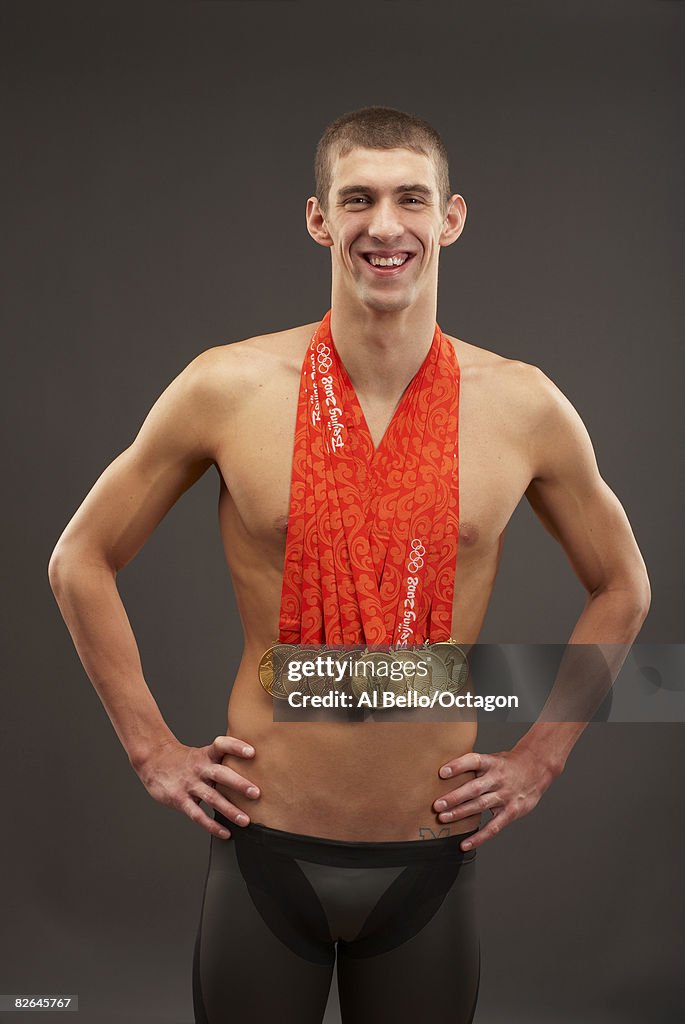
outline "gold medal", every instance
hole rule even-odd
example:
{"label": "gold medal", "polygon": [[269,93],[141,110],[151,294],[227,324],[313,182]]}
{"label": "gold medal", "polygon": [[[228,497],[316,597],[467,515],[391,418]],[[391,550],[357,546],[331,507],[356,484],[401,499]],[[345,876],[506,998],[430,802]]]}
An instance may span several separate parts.
{"label": "gold medal", "polygon": [[302,662],[315,661],[321,654],[324,648],[295,645],[288,653],[286,657],[282,660],[280,672],[280,684],[282,696],[286,698],[294,693],[312,694],[317,691],[310,689],[310,684],[315,680],[319,681],[315,675],[305,675],[302,669]]}
{"label": "gold medal", "polygon": [[341,692],[350,696],[354,694],[353,683],[356,662],[366,649],[362,646],[356,645],[336,645],[330,652],[334,659],[334,665],[335,677],[330,680],[330,689]]}
{"label": "gold medal", "polygon": [[286,658],[298,649],[295,645],[275,643],[261,657],[258,667],[258,673],[261,685],[271,696],[282,699],[288,695],[283,691],[281,676],[283,664]]}
{"label": "gold medal", "polygon": [[448,641],[432,643],[426,647],[426,651],[433,664],[431,684],[432,692],[438,689],[456,693],[465,688],[468,678],[469,670],[467,657],[463,650],[452,639]]}
{"label": "gold medal", "polygon": [[[364,694],[389,692],[399,696],[413,690],[423,695],[432,695],[437,692],[458,692],[466,687],[469,674],[468,660],[462,648],[451,639],[413,648],[399,648],[380,651],[348,647],[303,647],[299,645],[275,643],[261,657],[258,668],[260,682],[265,691],[275,698],[284,699],[296,692],[318,695],[337,689],[350,692],[358,699]],[[332,657],[332,675],[325,671],[305,676],[299,663],[328,657]],[[339,681],[339,667],[346,661],[349,665]]]}
{"label": "gold medal", "polygon": [[331,672],[335,673],[335,658],[333,652],[329,649],[323,646],[315,649],[312,660],[321,659],[321,670],[312,675],[305,677],[301,680],[301,689],[313,695],[322,696],[334,689],[334,681],[335,675],[328,672],[326,662],[329,657],[331,658]]}
{"label": "gold medal", "polygon": [[[351,683],[353,692],[358,699],[364,694],[371,694],[383,686],[383,681],[388,680],[390,676],[389,664],[393,657],[387,652],[371,651],[366,650],[354,663]],[[378,670],[383,666],[387,666],[387,671],[383,672]]]}
{"label": "gold medal", "polygon": [[421,650],[400,648],[391,652],[391,658],[395,665],[396,679],[390,678],[383,688],[397,695],[406,695],[408,691],[417,689],[417,683],[422,683],[426,677],[419,673],[420,663],[426,658]]}
{"label": "gold medal", "polygon": [[443,662],[440,657],[434,654],[432,646],[414,649],[406,654],[416,667],[413,675],[407,677],[407,689],[414,690],[421,695],[428,696],[447,688],[447,673]]}
{"label": "gold medal", "polygon": [[258,674],[260,682],[263,688],[271,695],[273,694],[273,679],[274,675],[273,666],[273,658],[275,647],[279,645],[275,645],[267,649],[261,658],[258,667]]}

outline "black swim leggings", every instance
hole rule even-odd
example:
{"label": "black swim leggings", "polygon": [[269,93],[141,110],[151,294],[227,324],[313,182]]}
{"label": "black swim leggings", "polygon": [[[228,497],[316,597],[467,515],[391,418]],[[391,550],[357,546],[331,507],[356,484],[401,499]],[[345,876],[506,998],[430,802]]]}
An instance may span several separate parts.
{"label": "black swim leggings", "polygon": [[343,1024],[425,1024],[471,1024],[479,986],[479,949],[474,910],[475,851],[464,853],[458,848],[465,835],[404,842],[346,842],[293,834],[254,823],[240,829],[215,811],[213,816],[232,831],[230,840],[210,838],[210,856],[194,959],[193,990],[196,1024],[322,1024],[337,955],[337,975]]}

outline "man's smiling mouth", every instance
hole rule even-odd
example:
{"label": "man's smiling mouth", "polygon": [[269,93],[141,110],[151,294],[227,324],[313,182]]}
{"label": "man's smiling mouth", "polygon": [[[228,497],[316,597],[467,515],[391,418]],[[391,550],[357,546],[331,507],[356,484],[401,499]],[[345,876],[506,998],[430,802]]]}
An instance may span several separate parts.
{"label": "man's smiling mouth", "polygon": [[402,267],[412,259],[415,254],[404,251],[387,254],[382,254],[371,252],[362,254],[365,261],[377,271],[391,272],[397,270]]}

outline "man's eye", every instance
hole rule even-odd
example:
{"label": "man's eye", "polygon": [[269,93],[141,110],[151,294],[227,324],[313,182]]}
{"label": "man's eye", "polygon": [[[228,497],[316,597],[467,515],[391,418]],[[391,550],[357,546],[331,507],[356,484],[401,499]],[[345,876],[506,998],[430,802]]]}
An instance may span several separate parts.
{"label": "man's eye", "polygon": [[353,197],[347,200],[347,204],[356,204],[369,201],[366,197]]}
{"label": "man's eye", "polygon": [[408,196],[410,197],[405,197],[404,201],[406,202],[413,203],[420,205],[422,201],[417,197]]}

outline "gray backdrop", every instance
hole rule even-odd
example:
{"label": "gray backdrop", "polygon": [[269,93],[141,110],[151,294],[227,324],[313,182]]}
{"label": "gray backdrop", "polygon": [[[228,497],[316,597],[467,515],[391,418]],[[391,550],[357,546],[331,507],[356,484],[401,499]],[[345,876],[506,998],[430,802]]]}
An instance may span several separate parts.
{"label": "gray backdrop", "polygon": [[[184,818],[153,802],[136,778],[78,661],[47,586],[46,561],[61,529],[105,465],[130,443],[154,398],[197,352],[213,345],[314,320],[329,306],[329,257],[305,234],[304,201],[313,188],[312,153],[323,125],[344,111],[375,102],[423,115],[444,134],[454,183],[470,205],[465,235],[442,259],[439,323],[468,341],[541,366],[573,401],[589,428],[604,476],[625,505],[650,571],[655,599],[641,638],[656,643],[682,641],[682,327],[683,149],[678,127],[685,4],[663,0],[425,4],[393,2],[338,7],[289,2],[52,2],[2,3],[4,292],[3,327],[6,434],[4,519],[5,649],[1,784],[4,820],[0,890],[0,993],[78,992],[84,1024],[191,1024],[191,954],[206,868],[208,837]],[[682,1021],[680,882],[683,726],[592,725],[580,742],[565,772],[532,816],[516,824],[479,854],[483,974],[476,1024]],[[179,503],[120,580],[151,686],[171,727],[184,742],[204,745],[223,729],[227,691],[240,655],[239,626],[216,524],[218,481],[213,470]],[[565,642],[584,599],[563,555],[523,502],[509,528],[502,569],[482,639],[491,642]],[[482,727],[480,749],[501,750],[516,739],[506,726]],[[327,1022],[338,1020],[333,992]]]}

